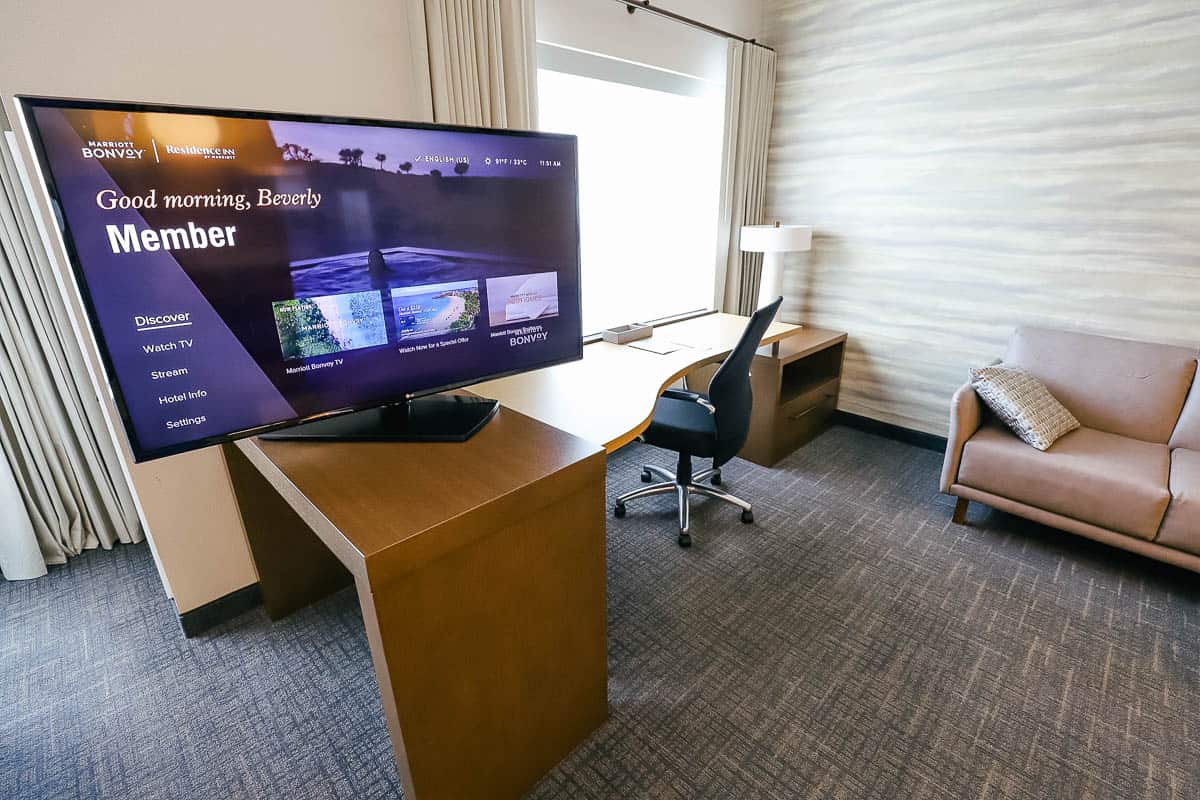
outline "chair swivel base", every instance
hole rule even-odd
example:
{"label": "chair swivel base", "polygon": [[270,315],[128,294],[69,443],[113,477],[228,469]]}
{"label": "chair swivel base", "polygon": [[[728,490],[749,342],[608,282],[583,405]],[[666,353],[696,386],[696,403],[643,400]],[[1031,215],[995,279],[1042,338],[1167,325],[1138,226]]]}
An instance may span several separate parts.
{"label": "chair swivel base", "polygon": [[678,505],[679,525],[678,544],[682,547],[689,547],[691,543],[689,531],[689,498],[693,493],[715,498],[741,508],[741,521],[749,525],[754,520],[751,504],[726,492],[701,484],[707,478],[714,486],[721,485],[720,469],[707,469],[696,473],[688,479],[680,481],[676,474],[655,465],[644,465],[642,473],[642,481],[649,483],[655,475],[665,480],[619,495],[614,506],[614,516],[620,518],[625,516],[627,502],[643,497],[660,494],[676,493]]}

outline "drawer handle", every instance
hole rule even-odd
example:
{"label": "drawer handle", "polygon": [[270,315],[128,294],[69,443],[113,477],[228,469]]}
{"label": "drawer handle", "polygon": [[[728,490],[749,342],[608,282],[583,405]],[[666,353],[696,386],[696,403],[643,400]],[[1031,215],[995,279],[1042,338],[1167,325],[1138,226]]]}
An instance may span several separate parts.
{"label": "drawer handle", "polygon": [[[818,410],[822,407],[820,402],[796,414],[787,416],[787,419],[791,421],[797,420],[808,414]],[[836,394],[827,394],[823,396],[825,400],[829,400],[835,398]]]}

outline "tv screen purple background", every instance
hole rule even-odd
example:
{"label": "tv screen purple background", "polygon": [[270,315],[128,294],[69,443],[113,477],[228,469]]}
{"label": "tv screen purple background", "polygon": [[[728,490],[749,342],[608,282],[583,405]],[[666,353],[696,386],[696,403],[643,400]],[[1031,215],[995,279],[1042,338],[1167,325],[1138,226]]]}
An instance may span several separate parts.
{"label": "tv screen purple background", "polygon": [[27,100],[26,112],[48,184],[60,207],[74,267],[137,460],[186,450],[269,426],[347,409],[371,407],[428,390],[579,357],[581,350],[575,142],[573,138],[240,116]]}

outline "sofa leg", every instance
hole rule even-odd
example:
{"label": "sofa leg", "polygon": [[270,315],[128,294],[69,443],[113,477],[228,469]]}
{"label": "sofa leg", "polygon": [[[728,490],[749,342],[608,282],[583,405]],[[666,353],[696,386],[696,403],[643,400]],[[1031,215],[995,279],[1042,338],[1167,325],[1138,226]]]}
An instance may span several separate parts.
{"label": "sofa leg", "polygon": [[969,502],[966,498],[958,497],[953,513],[952,520],[955,524],[964,525],[967,521],[966,517],[969,505]]}

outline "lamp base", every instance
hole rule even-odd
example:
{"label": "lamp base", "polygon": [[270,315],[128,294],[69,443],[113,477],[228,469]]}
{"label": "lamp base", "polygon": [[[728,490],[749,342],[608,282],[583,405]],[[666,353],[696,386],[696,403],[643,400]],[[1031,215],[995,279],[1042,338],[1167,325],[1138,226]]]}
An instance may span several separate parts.
{"label": "lamp base", "polygon": [[780,252],[764,252],[757,303],[757,309],[769,304],[782,295],[783,283],[784,253]]}

